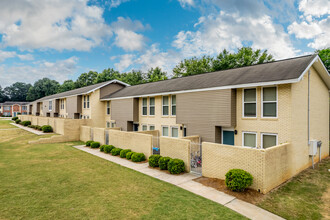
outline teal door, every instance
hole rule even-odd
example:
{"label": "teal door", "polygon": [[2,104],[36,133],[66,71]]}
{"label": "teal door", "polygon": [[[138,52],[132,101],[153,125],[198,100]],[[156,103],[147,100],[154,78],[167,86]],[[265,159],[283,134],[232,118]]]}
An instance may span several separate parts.
{"label": "teal door", "polygon": [[228,131],[224,130],[223,133],[223,144],[230,145],[234,145],[234,131]]}
{"label": "teal door", "polygon": [[18,113],[14,112],[14,117],[16,117],[16,114]]}

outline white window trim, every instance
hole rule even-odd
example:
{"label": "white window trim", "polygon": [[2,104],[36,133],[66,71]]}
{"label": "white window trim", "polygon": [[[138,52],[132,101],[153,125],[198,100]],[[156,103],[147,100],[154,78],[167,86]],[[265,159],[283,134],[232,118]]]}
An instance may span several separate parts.
{"label": "white window trim", "polygon": [[[110,103],[110,101],[107,101],[106,108],[106,114],[109,115],[111,114]],[[108,111],[109,108],[109,113]]]}
{"label": "white window trim", "polygon": [[[148,125],[146,124],[141,124],[141,131],[148,131]],[[146,126],[146,130],[143,130],[143,126]]]}
{"label": "white window trim", "polygon": [[177,104],[173,105],[172,100],[172,96],[177,96],[175,95],[171,95],[171,104],[170,108],[171,112],[171,116],[177,116],[175,115],[177,114],[173,115],[172,108],[174,106],[176,107],[176,105]]}
{"label": "white window trim", "polygon": [[149,124],[148,127],[150,131],[151,131],[150,127],[153,126],[155,131],[155,125],[153,124]]}
{"label": "white window trim", "polygon": [[275,146],[279,145],[278,144],[278,134],[276,133],[261,133],[261,149],[265,149],[263,147],[263,136],[266,135],[272,136],[276,136],[276,145]]}
{"label": "white window trim", "polygon": [[[253,88],[244,88],[242,91],[242,118],[257,118],[258,114],[258,89],[255,87],[251,87]],[[244,111],[245,107],[244,109],[244,91],[249,89],[255,89],[256,91],[256,102],[255,100],[256,106],[256,116],[245,116]],[[251,102],[246,102],[249,103],[253,103]]]}
{"label": "white window trim", "polygon": [[[155,97],[149,97],[149,115],[152,116],[155,116],[155,104],[156,100]],[[150,111],[151,107],[154,107],[154,114],[152,115],[151,114],[150,112],[152,111]],[[154,105],[151,105],[150,99],[153,98],[154,100]]]}
{"label": "white window trim", "polygon": [[[166,137],[170,137],[170,133],[169,126],[166,125],[162,125],[161,127],[162,131],[160,132],[162,132],[162,136]],[[163,128],[166,127],[168,128],[168,136],[164,136],[163,133]]]}
{"label": "white window trim", "polygon": [[[179,127],[177,126],[171,126],[170,129],[171,133],[170,137],[175,138],[179,138]],[[177,128],[178,130],[178,137],[173,137],[172,130],[172,128]]]}
{"label": "white window trim", "polygon": [[[144,116],[148,116],[148,99],[149,98],[146,97],[142,98],[142,110],[141,115]],[[146,107],[147,109],[147,114],[143,114],[143,108]],[[146,99],[147,101],[147,103],[145,107],[143,104],[143,99]]]}
{"label": "white window trim", "polygon": [[[170,101],[170,96],[162,96],[162,116],[169,116],[170,114],[169,115],[170,111],[169,113],[170,109],[170,103],[171,99]],[[169,107],[168,108],[168,115],[164,115],[163,108],[165,106]],[[164,105],[164,101],[163,103],[164,97],[168,97],[168,105]]]}
{"label": "white window trim", "polygon": [[[277,85],[275,86],[271,86],[261,87],[261,118],[271,118],[275,119],[278,118],[278,87]],[[275,101],[263,101],[263,88],[267,88],[268,87],[275,87],[276,89],[276,113],[276,117],[273,117],[263,116],[263,103],[271,103],[275,102]]]}
{"label": "white window trim", "polygon": [[48,109],[49,111],[53,111],[52,110],[53,101],[49,101],[48,105],[49,103]]}
{"label": "white window trim", "polygon": [[88,110],[90,107],[90,95],[86,95],[86,106]]}
{"label": "white window trim", "polygon": [[[235,129],[233,128],[222,128],[221,131],[222,129],[221,134],[221,144],[223,144],[223,132],[226,131],[235,131]],[[235,135],[235,134],[234,133],[234,135]],[[235,143],[234,142],[234,144],[235,144]]]}
{"label": "white window trim", "polygon": [[[257,135],[258,137],[257,132],[253,132],[243,131],[242,134],[242,145],[243,147],[252,148],[257,148],[258,146],[258,144],[257,139],[258,141]],[[256,142],[256,147],[244,146],[244,134],[255,134]]]}

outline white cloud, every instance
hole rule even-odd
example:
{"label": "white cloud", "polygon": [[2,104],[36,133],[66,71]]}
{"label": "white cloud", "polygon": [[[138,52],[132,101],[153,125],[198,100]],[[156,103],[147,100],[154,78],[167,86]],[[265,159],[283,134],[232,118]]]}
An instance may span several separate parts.
{"label": "white cloud", "polygon": [[301,0],[299,4],[299,11],[303,12],[305,16],[309,16],[308,15],[319,17],[323,15],[330,14],[330,1],[328,0]]}
{"label": "white cloud", "polygon": [[227,13],[223,11],[217,14],[212,14],[198,21],[199,29],[196,31],[182,31],[177,34],[173,42],[173,46],[180,50],[186,57],[205,55],[212,55],[218,53],[224,49],[233,50],[244,45],[244,43],[250,43],[253,49],[266,49],[277,58],[283,58],[295,56],[296,52],[290,42],[288,35],[286,34],[281,26],[274,24],[269,16],[265,15],[259,17],[247,16],[242,16],[238,13]]}
{"label": "white cloud", "polygon": [[10,58],[16,57],[17,53],[16,55],[16,52],[12,51],[4,51],[0,50],[0,62],[2,62],[7,59]]}
{"label": "white cloud", "polygon": [[110,4],[110,8],[115,8],[119,6],[121,4],[129,1],[131,0],[111,0]]}
{"label": "white cloud", "polygon": [[181,7],[194,6],[195,6],[195,4],[194,0],[178,0],[181,6]]}
{"label": "white cloud", "polygon": [[20,49],[47,49],[49,48],[61,51],[65,49],[72,50],[86,51],[100,44],[104,38],[111,36],[111,32],[109,27],[105,22],[103,18],[103,9],[96,6],[88,5],[88,0],[75,0],[71,1],[63,0],[52,1],[36,0],[31,1],[17,0],[5,0],[0,2],[0,13],[2,17],[0,24],[0,32],[3,36],[2,41],[3,46],[16,46]]}
{"label": "white cloud", "polygon": [[34,66],[32,65],[17,65],[9,67],[5,65],[0,65],[0,78],[1,86],[4,87],[10,85],[18,80],[23,81],[27,83],[33,83],[37,80],[46,77],[57,80],[61,83],[65,80],[76,71],[78,58],[74,57],[71,57],[65,60],[59,60],[55,62],[42,61],[36,62]]}
{"label": "white cloud", "polygon": [[25,61],[29,61],[34,60],[34,56],[31,54],[20,54],[22,55],[17,55],[21,60]]}
{"label": "white cloud", "polygon": [[134,60],[132,60],[136,57],[135,56],[134,54],[126,54],[119,56],[115,58],[116,57],[112,57],[111,60],[118,58],[121,60],[119,62],[115,64],[115,68],[120,71],[124,71],[125,70],[133,64],[134,64]]}

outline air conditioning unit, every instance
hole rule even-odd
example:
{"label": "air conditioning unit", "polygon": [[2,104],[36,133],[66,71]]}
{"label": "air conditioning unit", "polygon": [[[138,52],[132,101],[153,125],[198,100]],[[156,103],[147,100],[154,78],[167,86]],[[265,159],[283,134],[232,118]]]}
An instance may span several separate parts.
{"label": "air conditioning unit", "polygon": [[318,144],[319,141],[315,140],[311,140],[310,142],[309,149],[309,155],[312,156],[316,155],[317,154],[317,150]]}

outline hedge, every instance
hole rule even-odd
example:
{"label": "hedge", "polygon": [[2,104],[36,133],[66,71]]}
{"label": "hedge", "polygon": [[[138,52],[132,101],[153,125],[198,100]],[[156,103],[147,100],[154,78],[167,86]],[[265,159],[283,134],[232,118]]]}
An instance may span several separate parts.
{"label": "hedge", "polygon": [[104,150],[105,153],[111,153],[112,149],[116,148],[112,145],[105,145]]}
{"label": "hedge", "polygon": [[41,131],[42,130],[42,126],[36,125],[36,129]]}
{"label": "hedge", "polygon": [[180,159],[170,159],[168,163],[168,169],[171,174],[178,174],[184,172],[185,168],[184,165],[184,161]]}
{"label": "hedge", "polygon": [[99,148],[100,146],[100,142],[92,142],[91,144],[91,148]]}
{"label": "hedge", "polygon": [[123,150],[120,148],[114,148],[111,150],[111,154],[114,156],[117,156],[121,154],[119,153]]}
{"label": "hedge", "polygon": [[162,157],[159,155],[151,155],[149,158],[149,166],[152,167],[158,167],[159,165],[159,159]]}
{"label": "hedge", "polygon": [[17,117],[13,117],[12,120],[15,121],[19,118]]}
{"label": "hedge", "polygon": [[226,174],[226,179],[225,181],[226,185],[230,190],[235,191],[241,192],[245,190],[248,187],[252,185],[253,181],[253,176],[249,173],[241,169],[230,169]]}
{"label": "hedge", "polygon": [[169,157],[162,157],[160,158],[158,164],[159,162],[159,166],[161,170],[167,170],[168,168],[168,162],[169,162],[171,158]]}
{"label": "hedge", "polygon": [[31,121],[25,121],[21,122],[22,125],[25,126],[31,125]]}
{"label": "hedge", "polygon": [[100,147],[100,151],[103,152],[104,152],[104,149],[106,145],[101,145]]}
{"label": "hedge", "polygon": [[131,160],[131,156],[136,152],[127,152],[126,155],[126,159]]}
{"label": "hedge", "polygon": [[51,132],[53,132],[53,128],[49,125],[45,125],[41,127],[41,130],[46,133]]}
{"label": "hedge", "polygon": [[139,162],[147,160],[146,159],[145,155],[142,153],[135,153],[131,156],[131,160],[134,162]]}
{"label": "hedge", "polygon": [[14,122],[17,124],[19,124],[21,121],[22,120],[18,119]]}
{"label": "hedge", "polygon": [[90,140],[88,141],[86,141],[86,146],[91,146],[91,143],[94,141]]}
{"label": "hedge", "polygon": [[131,152],[131,150],[129,149],[125,149],[121,151],[120,154],[121,159],[122,158],[126,158],[126,154],[129,152]]}

